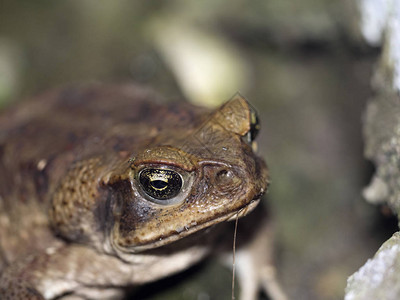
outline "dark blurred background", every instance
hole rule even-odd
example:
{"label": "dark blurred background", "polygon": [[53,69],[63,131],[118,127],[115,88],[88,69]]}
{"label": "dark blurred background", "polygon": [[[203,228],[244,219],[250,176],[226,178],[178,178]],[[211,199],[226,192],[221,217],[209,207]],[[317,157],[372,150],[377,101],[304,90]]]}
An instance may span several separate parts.
{"label": "dark blurred background", "polygon": [[[384,207],[373,207],[364,201],[361,194],[372,173],[372,166],[363,159],[362,116],[366,101],[371,96],[370,78],[380,50],[367,47],[359,33],[356,1],[305,0],[293,1],[272,0],[264,1],[170,1],[86,0],[54,1],[0,0],[0,100],[2,104],[23,99],[49,88],[76,82],[138,82],[152,87],[169,100],[183,99],[209,106],[219,105],[239,91],[258,109],[262,125],[259,141],[259,152],[268,162],[272,179],[271,189],[266,199],[270,206],[277,224],[276,259],[278,273],[284,288],[293,299],[342,299],[347,277],[358,269],[396,229],[394,220]],[[181,275],[137,292],[137,299],[220,299],[219,292],[229,297],[231,272],[211,260]]]}

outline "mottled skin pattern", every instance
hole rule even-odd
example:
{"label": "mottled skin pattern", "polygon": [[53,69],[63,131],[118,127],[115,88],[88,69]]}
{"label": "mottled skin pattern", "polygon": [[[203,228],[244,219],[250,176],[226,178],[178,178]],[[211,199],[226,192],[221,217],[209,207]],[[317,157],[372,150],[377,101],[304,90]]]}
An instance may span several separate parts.
{"label": "mottled skin pattern", "polygon": [[[249,141],[244,138],[251,130],[252,112],[246,101],[239,96],[212,112],[186,103],[164,104],[154,93],[131,85],[117,86],[90,85],[53,91],[3,112],[0,121],[0,299],[50,299],[74,296],[85,299],[116,299],[123,296],[121,288],[154,280],[186,268],[207,254],[218,230],[206,231],[210,226],[246,213],[256,206],[257,202],[266,189],[268,178],[266,166],[253,152]],[[184,182],[182,189],[171,203],[157,203],[148,198],[138,180],[138,173],[145,168],[166,168],[181,174]]]}

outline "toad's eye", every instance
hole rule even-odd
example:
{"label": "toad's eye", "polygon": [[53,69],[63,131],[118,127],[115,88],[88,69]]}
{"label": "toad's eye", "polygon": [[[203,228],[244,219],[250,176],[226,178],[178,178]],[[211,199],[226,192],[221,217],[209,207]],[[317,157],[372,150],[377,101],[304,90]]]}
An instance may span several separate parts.
{"label": "toad's eye", "polygon": [[181,175],[175,171],[166,169],[148,168],[140,171],[138,178],[139,178],[139,182],[144,192],[149,196],[155,199],[160,200],[167,200],[172,198],[178,195],[182,188],[183,182]]}
{"label": "toad's eye", "polygon": [[261,127],[257,113],[252,107],[250,110],[250,128],[249,132],[245,135],[246,142],[250,143],[254,141]]}

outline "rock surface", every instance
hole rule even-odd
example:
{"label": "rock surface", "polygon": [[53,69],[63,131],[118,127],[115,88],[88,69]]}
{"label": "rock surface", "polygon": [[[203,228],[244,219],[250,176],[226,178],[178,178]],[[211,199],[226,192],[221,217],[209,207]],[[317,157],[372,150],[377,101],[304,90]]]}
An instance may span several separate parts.
{"label": "rock surface", "polygon": [[399,299],[400,291],[400,278],[398,275],[398,270],[400,270],[400,233],[396,233],[386,242],[385,242],[372,259],[368,260],[366,264],[359,269],[356,273],[349,277],[346,292],[345,300],[358,300],[381,299],[394,300]]}
{"label": "rock surface", "polygon": [[[376,171],[370,185],[364,191],[364,196],[370,203],[388,204],[398,216],[400,212],[400,83],[400,2],[391,0],[364,0],[360,2],[362,31],[367,41],[373,45],[383,44],[380,63],[374,74],[373,84],[377,95],[369,101],[364,121],[365,156],[372,161],[376,167]],[[361,268],[348,279],[345,300],[361,299],[366,300],[371,299],[400,299],[400,235],[398,231],[389,240],[385,242],[372,259],[368,260]]]}

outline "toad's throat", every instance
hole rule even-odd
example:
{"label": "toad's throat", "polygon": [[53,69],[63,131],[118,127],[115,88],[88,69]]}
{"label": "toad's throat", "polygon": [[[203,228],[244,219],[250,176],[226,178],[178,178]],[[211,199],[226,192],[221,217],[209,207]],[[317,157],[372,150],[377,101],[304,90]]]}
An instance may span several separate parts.
{"label": "toad's throat", "polygon": [[232,212],[230,212],[218,217],[207,221],[201,224],[197,224],[192,227],[186,227],[182,229],[179,229],[172,231],[164,237],[160,236],[151,240],[153,241],[142,243],[144,244],[129,246],[125,246],[117,245],[120,251],[130,253],[136,253],[151,249],[157,248],[171,243],[181,239],[194,233],[211,226],[225,221],[231,221],[244,216],[251,212],[258,204],[260,202],[260,198],[256,198],[251,201],[238,209]]}

